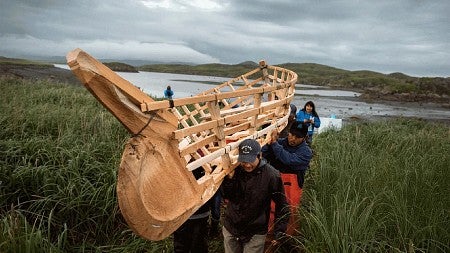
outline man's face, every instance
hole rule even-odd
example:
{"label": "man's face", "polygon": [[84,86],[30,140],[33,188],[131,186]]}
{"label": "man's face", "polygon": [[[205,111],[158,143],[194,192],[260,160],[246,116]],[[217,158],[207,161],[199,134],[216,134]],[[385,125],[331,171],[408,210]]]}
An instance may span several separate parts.
{"label": "man's face", "polygon": [[288,133],[288,143],[290,146],[294,146],[294,147],[299,145],[304,141],[304,137],[298,137],[295,135],[291,133]]}
{"label": "man's face", "polygon": [[259,162],[259,160],[257,157],[253,163],[241,162],[240,165],[246,172],[252,172],[257,166]]}

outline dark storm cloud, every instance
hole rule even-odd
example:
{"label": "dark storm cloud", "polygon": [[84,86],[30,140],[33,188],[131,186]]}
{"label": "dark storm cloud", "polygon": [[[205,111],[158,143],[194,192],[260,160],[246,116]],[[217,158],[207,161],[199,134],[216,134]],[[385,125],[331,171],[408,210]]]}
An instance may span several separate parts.
{"label": "dark storm cloud", "polygon": [[250,60],[255,61],[266,59],[271,64],[290,62],[313,62],[351,70],[366,69],[387,73],[400,72],[412,75],[449,76],[450,70],[450,25],[450,2],[445,0],[432,1],[410,0],[387,1],[329,0],[322,1],[304,0],[257,1],[170,0],[60,1],[49,0],[45,1],[2,1],[0,11],[0,55],[10,56],[31,54],[36,55],[63,55],[75,47],[80,47],[97,57],[115,57],[119,59],[140,59],[202,63],[210,62],[235,63]]}

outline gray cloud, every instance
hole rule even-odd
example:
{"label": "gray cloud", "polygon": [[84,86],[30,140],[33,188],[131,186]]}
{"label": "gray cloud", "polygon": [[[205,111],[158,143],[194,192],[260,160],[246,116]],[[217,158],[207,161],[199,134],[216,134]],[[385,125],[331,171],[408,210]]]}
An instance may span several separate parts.
{"label": "gray cloud", "polygon": [[49,56],[62,56],[78,46],[98,58],[136,59],[166,61],[184,61],[198,63],[218,62],[225,63],[237,63],[248,60],[257,61],[264,58],[271,64],[291,62],[312,62],[352,70],[368,69],[385,73],[398,72],[419,76],[450,76],[450,17],[450,2],[446,0],[425,1],[419,0],[381,0],[377,1],[363,0],[331,0],[319,1],[309,0],[249,1],[231,0],[227,1],[209,0],[125,0],[38,1],[17,0],[1,2],[0,7],[0,55],[11,57],[26,55]]}

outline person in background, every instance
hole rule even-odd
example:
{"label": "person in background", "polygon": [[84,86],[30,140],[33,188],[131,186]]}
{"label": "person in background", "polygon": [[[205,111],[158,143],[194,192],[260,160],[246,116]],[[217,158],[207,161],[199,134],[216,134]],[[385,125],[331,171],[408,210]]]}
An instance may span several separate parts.
{"label": "person in background", "polygon": [[[280,171],[285,190],[287,200],[291,209],[291,215],[287,229],[287,234],[294,235],[297,228],[298,213],[297,213],[301,198],[305,175],[307,169],[312,158],[312,152],[310,148],[306,143],[305,139],[307,138],[307,126],[298,122],[294,122],[289,130],[288,138],[279,138],[278,134],[276,130],[272,132],[270,141],[262,147],[262,155],[274,168]],[[272,216],[269,224],[272,226]],[[275,211],[272,206],[271,214]]]}
{"label": "person in background", "polygon": [[171,86],[169,84],[164,92],[164,97],[168,99],[172,99],[174,94],[175,93],[171,90]]}
{"label": "person in background", "polygon": [[302,123],[306,124],[308,128],[308,136],[307,140],[306,140],[309,145],[311,145],[314,131],[314,128],[319,128],[320,126],[320,119],[316,111],[315,104],[311,101],[307,101],[309,102],[306,102],[304,107],[297,113],[296,117],[296,121]]}
{"label": "person in background", "polygon": [[290,114],[288,120],[288,122],[285,128],[280,132],[279,137],[280,138],[285,138],[288,136],[289,130],[292,125],[296,120],[297,107],[293,104],[290,104]]}
{"label": "person in background", "polygon": [[225,213],[223,219],[223,227],[222,231],[224,238],[224,243],[225,253],[260,253],[264,252],[265,241],[268,228],[271,201],[273,200],[275,204],[275,237],[271,244],[278,244],[278,240],[282,238],[285,233],[290,211],[285,197],[283,185],[279,172],[266,162],[260,155],[261,148],[259,143],[255,140],[251,139],[246,139],[240,143],[238,159],[239,165],[234,171],[225,178],[220,188],[223,198],[228,200]]}
{"label": "person in background", "polygon": [[[207,239],[208,229],[208,221],[211,213],[212,201],[211,199],[202,206],[186,221],[173,233],[173,243],[174,253],[208,253],[208,243]],[[198,168],[192,172],[197,180],[199,178],[204,174],[204,170],[202,168]]]}

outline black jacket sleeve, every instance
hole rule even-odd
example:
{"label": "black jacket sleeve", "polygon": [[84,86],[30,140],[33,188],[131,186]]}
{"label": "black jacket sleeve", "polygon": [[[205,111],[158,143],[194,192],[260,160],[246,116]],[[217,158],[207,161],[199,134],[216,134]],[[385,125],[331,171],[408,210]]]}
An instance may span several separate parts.
{"label": "black jacket sleeve", "polygon": [[223,181],[221,185],[219,190],[221,194],[224,199],[234,199],[234,194],[235,196],[236,192],[234,188],[235,182],[234,178],[231,179],[226,176]]}

